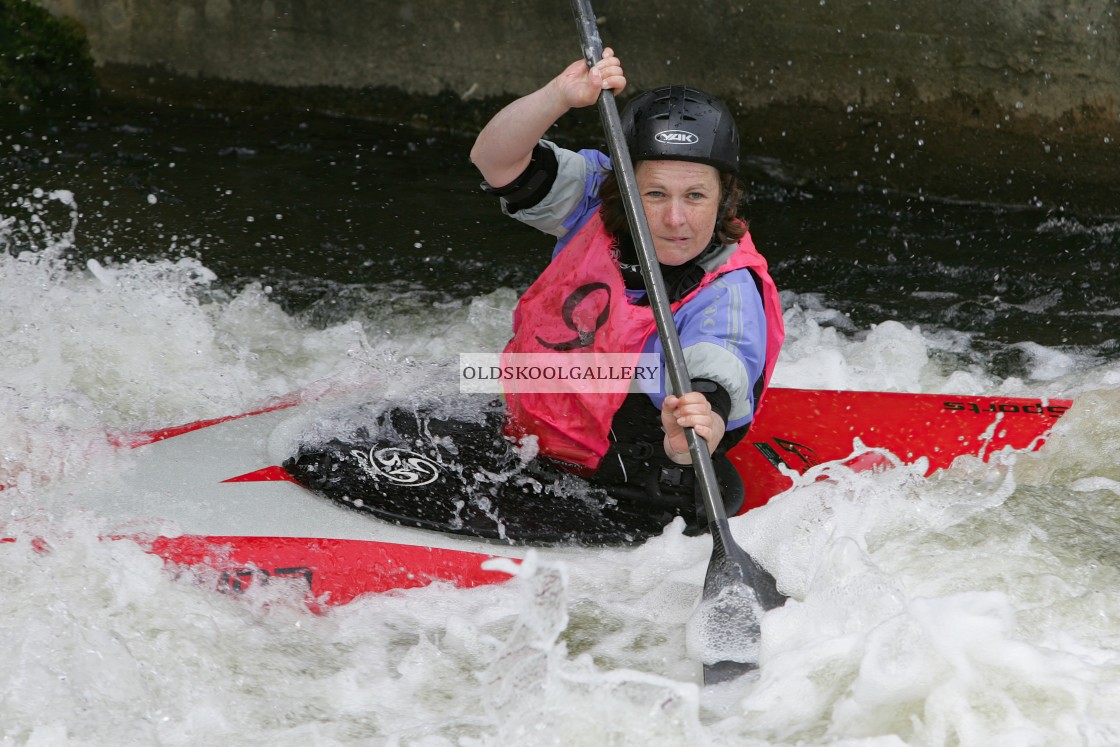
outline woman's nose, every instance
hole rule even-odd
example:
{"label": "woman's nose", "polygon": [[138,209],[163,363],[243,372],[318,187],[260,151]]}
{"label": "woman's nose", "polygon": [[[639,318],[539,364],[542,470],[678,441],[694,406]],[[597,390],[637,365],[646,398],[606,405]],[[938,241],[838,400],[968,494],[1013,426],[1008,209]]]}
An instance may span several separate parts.
{"label": "woman's nose", "polygon": [[685,213],[684,206],[679,202],[675,200],[670,200],[666,206],[664,219],[666,224],[675,226],[683,223],[685,219]]}

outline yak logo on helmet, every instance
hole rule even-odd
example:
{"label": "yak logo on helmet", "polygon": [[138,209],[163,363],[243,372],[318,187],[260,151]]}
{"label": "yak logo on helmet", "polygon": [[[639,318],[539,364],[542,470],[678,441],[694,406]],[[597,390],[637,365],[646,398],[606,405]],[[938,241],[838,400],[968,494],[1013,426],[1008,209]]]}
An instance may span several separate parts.
{"label": "yak logo on helmet", "polygon": [[655,135],[655,139],[663,144],[672,145],[691,145],[699,143],[699,137],[693,133],[682,130],[669,130],[660,132]]}

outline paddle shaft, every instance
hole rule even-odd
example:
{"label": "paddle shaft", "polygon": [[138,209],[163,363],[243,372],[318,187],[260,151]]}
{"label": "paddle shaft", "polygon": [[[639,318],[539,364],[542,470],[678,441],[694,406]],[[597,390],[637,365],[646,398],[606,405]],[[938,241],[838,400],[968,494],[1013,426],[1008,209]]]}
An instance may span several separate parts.
{"label": "paddle shaft", "polygon": [[[706,441],[698,436],[691,427],[685,430],[693,465],[706,509],[713,545],[704,584],[703,599],[710,603],[706,616],[718,620],[717,626],[734,630],[756,642],[761,634],[755,601],[765,610],[780,606],[785,599],[777,590],[773,577],[757,564],[733,539]],[[609,150],[650,303],[665,353],[672,393],[680,396],[691,388],[682,349],[642,203],[637,188],[633,165],[625,140],[613,91],[603,89],[598,99],[599,111],[607,137]],[[593,67],[602,57],[603,48],[589,0],[572,0],[585,60]],[[753,655],[746,662],[736,654],[729,658],[704,664],[704,683],[713,684],[734,678],[758,666]]]}
{"label": "paddle shaft", "polygon": [[[664,349],[672,393],[679,397],[692,389],[663,277],[653,247],[653,241],[637,188],[633,165],[625,140],[613,91],[603,89],[597,101],[621,195],[657,329]],[[725,555],[734,554],[729,546],[734,544],[707,443],[690,426],[685,431],[693,466],[704,499],[710,526],[717,549]],[[603,47],[589,0],[572,0],[585,59],[590,67],[602,58]]]}

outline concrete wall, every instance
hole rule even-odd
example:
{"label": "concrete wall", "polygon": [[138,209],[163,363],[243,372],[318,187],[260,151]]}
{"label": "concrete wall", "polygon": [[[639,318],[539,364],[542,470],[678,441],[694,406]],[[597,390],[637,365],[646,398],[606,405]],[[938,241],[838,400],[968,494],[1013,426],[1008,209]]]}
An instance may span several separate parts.
{"label": "concrete wall", "polygon": [[[1120,114],[1120,5],[1111,0],[696,0],[598,0],[602,39],[624,53],[629,72],[639,87],[671,79],[694,81],[749,105],[799,98],[863,105],[881,104],[900,94],[935,101],[955,94],[986,95],[1014,110],[1054,117],[1087,105]],[[278,85],[396,86],[429,95],[448,89],[463,95],[522,93],[544,81],[579,53],[571,10],[564,0],[42,0],[51,11],[78,19],[87,29],[96,61],[162,66],[177,72]]]}
{"label": "concrete wall", "polygon": [[[725,97],[759,122],[759,138],[777,147],[801,126],[810,128],[798,145],[816,158],[845,147],[874,120],[879,128],[894,115],[901,128],[909,118],[935,122],[943,133],[962,127],[998,139],[1015,130],[1024,137],[1061,143],[1076,135],[1083,154],[1093,143],[1120,140],[1120,4],[1115,0],[632,0],[596,0],[602,38],[621,53],[635,90],[671,81],[691,82]],[[344,89],[391,86],[420,96],[451,92],[460,100],[520,94],[539,86],[580,53],[568,0],[41,0],[50,11],[77,19],[87,30],[95,60],[102,66],[155,67],[187,76],[283,86],[329,86]]]}

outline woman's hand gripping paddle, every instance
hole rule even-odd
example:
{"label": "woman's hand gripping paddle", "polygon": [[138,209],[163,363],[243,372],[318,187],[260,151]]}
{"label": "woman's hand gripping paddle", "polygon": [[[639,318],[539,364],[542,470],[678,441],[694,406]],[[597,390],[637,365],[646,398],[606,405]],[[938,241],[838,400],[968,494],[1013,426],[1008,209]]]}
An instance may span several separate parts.
{"label": "woman's hand gripping paddle", "polygon": [[[686,435],[697,479],[703,498],[713,542],[713,551],[707,570],[701,604],[694,621],[704,653],[704,677],[706,685],[728,680],[757,667],[761,615],[764,611],[781,605],[785,600],[776,590],[774,579],[753,560],[733,539],[706,441],[687,428]],[[667,294],[638,190],[632,162],[625,141],[613,91],[603,89],[598,100],[600,115],[607,137],[609,150],[657,327],[665,352],[672,392],[678,397],[690,389],[690,382]],[[603,48],[589,0],[572,0],[585,60],[592,67],[602,58]]]}

